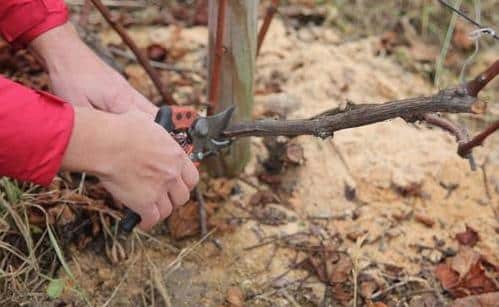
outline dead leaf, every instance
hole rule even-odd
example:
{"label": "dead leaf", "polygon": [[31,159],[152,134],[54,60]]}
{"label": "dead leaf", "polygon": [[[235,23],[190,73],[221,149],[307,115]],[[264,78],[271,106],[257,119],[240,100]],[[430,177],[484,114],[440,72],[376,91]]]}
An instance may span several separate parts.
{"label": "dead leaf", "polygon": [[340,258],[338,262],[332,266],[332,272],[330,273],[329,278],[330,283],[342,283],[346,281],[351,277],[351,273],[353,265],[351,259],[347,256],[343,254],[340,254]]}
{"label": "dead leaf", "polygon": [[366,298],[370,298],[379,288],[378,284],[373,280],[367,280],[360,283],[360,293],[362,297]]}
{"label": "dead leaf", "polygon": [[461,248],[456,256],[450,259],[449,263],[452,269],[456,271],[460,276],[464,276],[468,272],[469,272],[472,266],[480,260],[480,256],[477,252],[470,248],[466,247],[465,248]]}
{"label": "dead leaf", "polygon": [[417,295],[413,297],[412,297],[409,303],[409,307],[434,307],[439,306],[438,300],[434,293],[425,293],[421,295]]}
{"label": "dead leaf", "polygon": [[475,45],[469,36],[469,34],[473,29],[473,27],[469,25],[465,22],[458,20],[456,23],[453,38],[452,40],[454,45],[458,48],[464,50],[468,50],[470,49]]}
{"label": "dead leaf", "polygon": [[458,299],[454,301],[451,307],[495,307],[499,306],[499,292],[494,292],[478,295],[470,296],[463,298]]}
{"label": "dead leaf", "polygon": [[257,206],[261,206],[272,203],[280,203],[280,201],[278,197],[271,191],[266,190],[264,191],[259,191],[252,195],[249,202],[249,206],[253,207]]}
{"label": "dead leaf", "polygon": [[449,289],[454,287],[458,284],[459,278],[459,274],[451,269],[449,265],[447,264],[442,264],[444,263],[437,265],[435,272],[437,278],[438,278],[441,283],[443,288],[445,289]]}
{"label": "dead leaf", "polygon": [[331,291],[334,298],[339,301],[343,302],[347,302],[351,300],[353,297],[353,292],[351,287],[347,285],[343,284],[339,283],[341,284],[336,284],[331,287]]}
{"label": "dead leaf", "polygon": [[51,224],[66,225],[74,222],[76,218],[76,216],[72,209],[67,205],[65,204],[62,204],[58,205],[48,209],[47,211],[49,219],[49,223]]}
{"label": "dead leaf", "polygon": [[244,294],[242,290],[238,287],[230,287],[227,292],[227,296],[226,299],[228,303],[229,303],[231,307],[240,307],[244,306]]}
{"label": "dead leaf", "polygon": [[479,237],[478,232],[474,230],[474,229],[467,225],[466,224],[466,229],[464,232],[458,233],[456,234],[456,238],[461,245],[464,245],[472,247],[479,241]]}
{"label": "dead leaf", "polygon": [[208,23],[208,1],[197,1],[195,12],[193,20],[193,25],[207,25]]}
{"label": "dead leaf", "polygon": [[497,266],[489,262],[482,256],[468,247],[462,247],[456,256],[448,260],[447,263],[437,266],[435,273],[445,289],[454,297],[461,297],[499,291],[499,287],[495,278],[497,274]]}
{"label": "dead leaf", "polygon": [[208,185],[206,191],[202,194],[208,199],[215,201],[219,201],[224,200],[228,198],[232,192],[235,186],[235,181],[224,178],[213,178],[209,180]]}
{"label": "dead leaf", "polygon": [[387,305],[382,302],[376,302],[368,301],[367,306],[368,307],[387,307]]}
{"label": "dead leaf", "polygon": [[430,228],[433,227],[433,226],[435,223],[434,219],[426,215],[420,214],[415,214],[414,218],[415,218],[416,221]]}
{"label": "dead leaf", "polygon": [[164,61],[166,58],[167,54],[167,50],[162,46],[158,44],[152,44],[147,47],[147,56],[150,60],[157,61]]}
{"label": "dead leaf", "polygon": [[171,234],[173,238],[177,240],[181,239],[198,234],[200,230],[199,219],[199,212],[197,202],[191,201],[185,205],[174,210],[171,216],[168,220],[168,226]]}
{"label": "dead leaf", "polygon": [[274,186],[279,186],[282,182],[282,176],[280,175],[272,175],[264,173],[263,173],[258,176],[258,178],[259,180],[267,184]]}

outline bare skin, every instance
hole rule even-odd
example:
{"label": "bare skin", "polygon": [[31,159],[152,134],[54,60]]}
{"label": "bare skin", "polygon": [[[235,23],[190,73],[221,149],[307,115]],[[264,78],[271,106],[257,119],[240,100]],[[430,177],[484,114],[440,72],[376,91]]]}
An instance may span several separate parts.
{"label": "bare skin", "polygon": [[54,93],[75,105],[75,121],[71,138],[61,166],[63,170],[86,172],[98,176],[107,190],[116,198],[141,216],[142,220],[140,227],[147,230],[170,215],[173,209],[186,203],[189,198],[189,191],[193,189],[198,181],[198,171],[174,139],[152,120],[158,109],[128,84],[124,78],[100,60],[79,38],[71,25],[67,23],[38,36],[29,46],[46,64]]}

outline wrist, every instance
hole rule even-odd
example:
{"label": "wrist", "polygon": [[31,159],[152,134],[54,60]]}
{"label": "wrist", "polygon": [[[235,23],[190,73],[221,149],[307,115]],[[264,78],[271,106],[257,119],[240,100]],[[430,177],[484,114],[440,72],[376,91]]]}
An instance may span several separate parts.
{"label": "wrist", "polygon": [[86,46],[81,40],[71,22],[67,22],[42,34],[33,40],[29,45],[29,49],[37,55],[44,63],[49,72],[58,71],[71,62],[72,58],[81,56],[81,52]]}
{"label": "wrist", "polygon": [[111,172],[110,162],[113,161],[113,156],[119,154],[119,146],[121,139],[117,133],[119,134],[118,119],[116,115],[111,114],[84,107],[74,108],[75,116],[72,134],[62,162],[61,169],[64,170],[78,172],[84,172],[98,176],[108,176]]}

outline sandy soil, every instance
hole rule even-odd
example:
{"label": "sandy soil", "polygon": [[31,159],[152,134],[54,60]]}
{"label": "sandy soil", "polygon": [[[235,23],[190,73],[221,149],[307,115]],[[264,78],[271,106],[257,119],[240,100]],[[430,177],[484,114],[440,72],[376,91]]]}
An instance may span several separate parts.
{"label": "sandy soil", "polygon": [[[166,247],[171,244],[186,249],[195,243],[195,239],[172,243],[162,228],[155,235],[155,239],[134,240],[135,244],[143,244],[147,247],[139,251],[137,245],[127,261],[112,266],[104,256],[96,256],[94,250],[73,251],[72,267],[82,288],[95,305],[102,305],[111,297],[110,306],[124,306],[153,303],[141,300],[156,287],[155,305],[164,306],[164,300],[170,300],[172,306],[219,306],[224,303],[228,289],[235,286],[252,295],[246,306],[293,306],[285,295],[272,293],[272,284],[299,279],[307,274],[302,270],[294,270],[280,279],[272,280],[287,270],[295,255],[291,250],[268,245],[248,250],[243,248],[259,243],[257,233],[264,237],[274,234],[284,235],[307,230],[317,223],[322,230],[341,238],[339,249],[356,256],[359,270],[373,263],[388,263],[403,267],[411,275],[429,268],[443,257],[441,251],[420,246],[434,247],[437,240],[443,249],[458,249],[454,236],[468,225],[477,230],[480,236],[476,249],[493,261],[499,263],[498,217],[496,213],[499,209],[499,134],[492,138],[476,152],[478,166],[485,163],[486,179],[481,169],[472,173],[467,162],[457,156],[455,139],[442,131],[424,126],[407,125],[402,119],[387,122],[337,133],[334,138],[325,140],[302,136],[292,141],[303,146],[305,161],[301,166],[289,168],[283,176],[283,182],[278,192],[282,202],[271,205],[288,218],[285,224],[276,226],[262,225],[253,220],[246,221],[232,231],[213,235],[224,248],[219,249],[208,240],[177,264],[172,262],[178,257]],[[257,96],[257,108],[284,109],[289,118],[307,117],[349,101],[356,103],[377,103],[389,100],[432,93],[431,85],[420,77],[403,69],[391,58],[376,56],[377,37],[342,44],[334,30],[312,29],[288,32],[279,20],[272,24],[258,64],[257,89],[275,78],[279,80],[283,93]],[[250,196],[257,191],[248,181],[257,184],[258,189],[269,189],[255,178],[261,170],[260,160],[266,157],[266,150],[260,138],[252,141],[254,157],[245,174],[245,180],[234,180],[243,193],[231,196],[217,213],[220,217],[243,216],[245,212],[235,202],[246,208]],[[207,35],[205,28],[183,29],[175,41],[190,50],[181,63],[202,69],[202,51]],[[169,42],[176,31],[164,29],[131,31],[138,43],[144,46],[152,41]],[[312,277],[308,295],[310,305],[318,304],[323,296],[324,286]],[[345,185],[356,188],[356,200],[350,201],[345,197]],[[139,89],[147,91],[146,78],[131,79]],[[434,226],[427,226],[415,219],[420,214],[434,221]],[[105,43],[116,41],[115,33],[107,32],[101,36]],[[363,242],[360,248],[352,239]],[[137,69],[130,65],[126,71]]]}

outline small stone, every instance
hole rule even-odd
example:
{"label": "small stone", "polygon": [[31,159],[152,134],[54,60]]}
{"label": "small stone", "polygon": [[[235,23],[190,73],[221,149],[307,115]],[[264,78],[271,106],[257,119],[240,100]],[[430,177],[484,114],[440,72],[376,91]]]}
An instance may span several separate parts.
{"label": "small stone", "polygon": [[421,253],[423,257],[424,258],[430,261],[431,263],[436,264],[440,263],[443,258],[443,253],[438,250],[434,249],[424,249]]}

